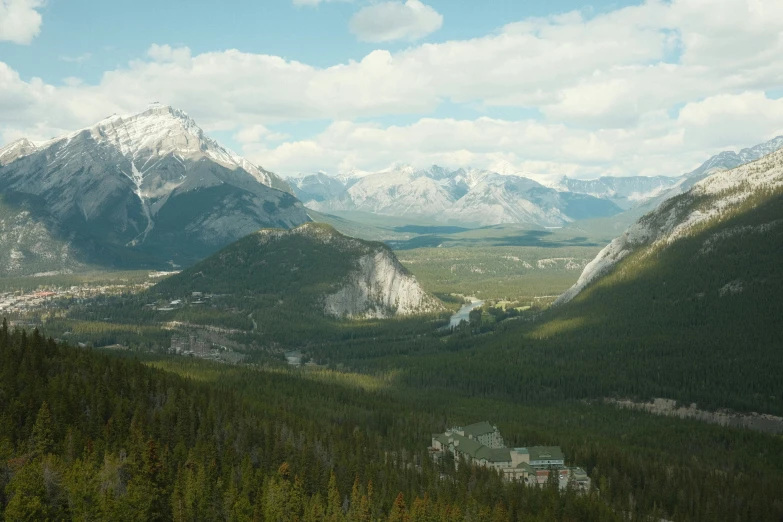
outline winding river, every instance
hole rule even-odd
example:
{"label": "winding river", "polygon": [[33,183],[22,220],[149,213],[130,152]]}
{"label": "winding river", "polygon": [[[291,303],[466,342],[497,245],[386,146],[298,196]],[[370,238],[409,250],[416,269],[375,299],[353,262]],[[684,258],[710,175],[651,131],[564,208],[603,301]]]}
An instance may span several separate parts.
{"label": "winding river", "polygon": [[472,297],[467,297],[472,301],[465,304],[451,317],[449,327],[453,328],[459,325],[462,320],[469,321],[469,315],[471,311],[482,306],[485,302]]}

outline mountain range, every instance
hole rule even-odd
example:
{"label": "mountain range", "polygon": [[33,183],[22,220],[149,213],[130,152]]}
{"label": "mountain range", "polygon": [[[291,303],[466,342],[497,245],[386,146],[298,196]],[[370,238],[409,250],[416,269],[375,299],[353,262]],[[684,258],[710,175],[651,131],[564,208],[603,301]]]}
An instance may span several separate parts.
{"label": "mountain range", "polygon": [[[285,181],[228,150],[209,138],[186,113],[168,106],[155,105],[142,112],[128,116],[111,116],[92,126],[43,143],[20,140],[0,149],[0,190],[4,207],[0,224],[0,244],[17,259],[26,259],[26,263],[5,263],[0,272],[21,275],[33,265],[35,271],[60,270],[69,265],[152,266],[189,264],[262,227],[293,227],[309,220],[301,203],[289,193]],[[37,237],[31,244],[24,238]]]}
{"label": "mountain range", "polygon": [[388,170],[354,176],[331,177],[323,172],[289,179],[295,195],[309,207],[320,212],[341,211],[358,211],[391,216],[421,217],[444,223],[463,223],[481,225],[520,223],[539,226],[559,226],[579,219],[608,216],[619,213],[623,210],[609,199],[557,190],[522,176],[501,174],[487,170],[467,169],[449,170],[435,165],[423,171],[409,166],[398,166]]}
{"label": "mountain range", "polygon": [[307,207],[321,212],[357,211],[397,217],[422,217],[435,222],[479,225],[518,224],[553,227],[580,220],[618,216],[618,220],[628,224],[668,199],[684,192],[706,176],[718,170],[730,169],[760,158],[783,147],[783,136],[738,152],[725,151],[712,157],[691,172],[677,176],[638,176],[618,177],[608,176],[587,180],[565,177],[548,187],[508,168],[500,172],[470,168],[448,169],[436,165],[426,169],[419,169],[405,165],[377,172],[353,171],[335,176],[320,172],[288,179],[293,192]]}

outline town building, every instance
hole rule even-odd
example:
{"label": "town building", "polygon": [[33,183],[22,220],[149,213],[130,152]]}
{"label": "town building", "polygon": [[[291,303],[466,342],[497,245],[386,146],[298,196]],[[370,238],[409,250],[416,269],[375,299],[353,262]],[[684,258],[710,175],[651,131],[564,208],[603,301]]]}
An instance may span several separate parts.
{"label": "town building", "polygon": [[178,354],[191,354],[202,357],[209,355],[212,347],[212,344],[196,335],[191,334],[187,337],[182,336],[172,335],[169,353]]}
{"label": "town building", "polygon": [[443,433],[433,434],[430,452],[433,458],[437,460],[448,454],[452,455],[458,463],[461,460],[469,464],[497,469],[502,472],[505,479],[521,481],[529,485],[537,485],[546,484],[550,479],[550,473],[557,473],[559,487],[564,489],[570,485],[580,489],[588,489],[591,481],[583,469],[565,467],[565,456],[558,446],[539,446],[507,448],[497,427],[487,422],[480,422],[468,426],[452,428]]}

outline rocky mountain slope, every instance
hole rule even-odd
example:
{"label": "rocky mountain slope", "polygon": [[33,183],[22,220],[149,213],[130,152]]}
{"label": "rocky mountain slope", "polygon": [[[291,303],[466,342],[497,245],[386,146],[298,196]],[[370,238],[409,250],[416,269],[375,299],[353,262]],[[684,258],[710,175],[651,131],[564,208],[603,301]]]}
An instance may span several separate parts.
{"label": "rocky mountain slope", "polygon": [[261,227],[275,226],[292,227],[308,221],[304,208],[293,196],[274,187],[287,188],[285,182],[221,146],[209,137],[183,112],[170,107],[155,105],[140,113],[128,116],[112,116],[90,127],[41,144],[20,141],[5,147],[0,153],[0,194],[20,194],[36,200],[58,227],[49,233],[71,243],[82,260],[100,264],[159,265],[166,262],[188,264]]}
{"label": "rocky mountain slope", "polygon": [[185,295],[193,291],[234,295],[254,303],[264,303],[272,307],[303,311],[316,311],[321,314],[338,317],[381,318],[439,311],[442,307],[437,300],[427,294],[399,262],[391,250],[383,244],[365,241],[344,236],[326,224],[308,223],[293,229],[264,229],[243,238],[179,274],[160,283],[155,290],[170,296]]}
{"label": "rocky mountain slope", "polygon": [[607,199],[587,194],[577,194],[560,191],[544,186],[528,178],[512,174],[501,174],[472,168],[451,170],[436,166],[421,171],[409,166],[399,166],[389,170],[346,178],[346,184],[338,178],[321,173],[292,180],[295,192],[309,208],[319,211],[359,211],[391,216],[427,218],[439,222],[467,223],[485,225],[516,223],[538,226],[557,226],[586,217],[604,217],[619,213],[623,210]]}
{"label": "rocky mountain slope", "polygon": [[0,243],[5,247],[0,249],[0,273],[4,276],[17,276],[74,272],[86,268],[75,251],[72,239],[67,233],[58,233],[59,225],[48,212],[40,200],[19,194],[0,194]]}
{"label": "rocky mountain slope", "polygon": [[564,178],[550,186],[544,186],[519,173],[510,165],[499,165],[496,171],[463,168],[452,170],[435,165],[426,169],[417,169],[410,166],[399,166],[379,172],[353,171],[332,177],[323,172],[291,179],[295,193],[307,207],[320,212],[341,211],[358,211],[397,217],[414,217],[443,222],[478,225],[521,224],[540,226],[560,226],[570,222],[600,218],[591,225],[607,230],[624,229],[642,215],[654,209],[664,201],[686,191],[706,176],[719,170],[730,169],[754,160],[783,147],[783,136],[738,152],[726,151],[712,157],[691,172],[677,176],[638,176],[618,177],[606,176],[590,180]]}
{"label": "rocky mountain slope", "polygon": [[589,180],[573,179],[564,176],[557,185],[558,189],[567,192],[589,195],[610,200],[622,209],[627,210],[658,196],[680,182],[681,178],[662,176],[647,177],[642,176],[616,177],[607,176]]}
{"label": "rocky mountain slope", "polygon": [[743,149],[738,152],[730,151],[724,151],[712,157],[695,169],[676,179],[676,183],[666,190],[661,191],[652,197],[641,201],[625,213],[634,220],[644,214],[653,210],[667,200],[689,190],[702,179],[716,172],[735,168],[761,158],[783,148],[783,136],[779,136],[768,141],[755,146]]}
{"label": "rocky mountain slope", "polygon": [[621,210],[612,202],[592,196],[558,191],[544,186],[528,178],[496,174],[490,174],[485,176],[451,207],[444,212],[443,219],[448,221],[477,223],[483,225],[490,225],[514,223],[525,223],[543,226],[559,226],[572,221],[589,217],[602,217],[616,214]]}
{"label": "rocky mountain slope", "polygon": [[[640,219],[623,234],[614,240],[587,266],[576,284],[559,298],[555,304],[566,303],[607,274],[642,264],[657,264],[662,253],[687,239],[699,238],[699,247],[691,260],[696,263],[714,256],[741,237],[766,244],[773,237],[778,238],[783,227],[783,209],[780,205],[780,196],[783,191],[783,148],[758,160],[730,170],[720,170],[695,183],[689,191],[666,201],[658,208]],[[717,280],[714,287],[705,289],[723,295],[741,292],[755,282],[747,281],[745,277]],[[778,253],[783,261],[783,243],[777,243]]]}

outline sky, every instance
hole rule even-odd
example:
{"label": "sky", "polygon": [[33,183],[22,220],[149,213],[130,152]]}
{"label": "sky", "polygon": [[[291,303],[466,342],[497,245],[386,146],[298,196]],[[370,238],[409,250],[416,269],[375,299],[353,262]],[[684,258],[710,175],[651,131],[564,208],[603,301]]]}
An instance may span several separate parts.
{"label": "sky", "polygon": [[783,134],[783,0],[674,0],[666,1],[490,0],[270,0],[209,2],[205,0],[0,0],[0,146],[20,138],[43,140],[90,125],[110,115],[142,112],[152,101],[172,105],[189,113],[206,132],[253,162],[285,176],[322,170],[336,175],[353,169],[376,171],[397,164],[463,166],[518,172],[543,181],[563,177],[593,178],[603,175],[678,175],[688,171],[716,152],[750,146]]}

